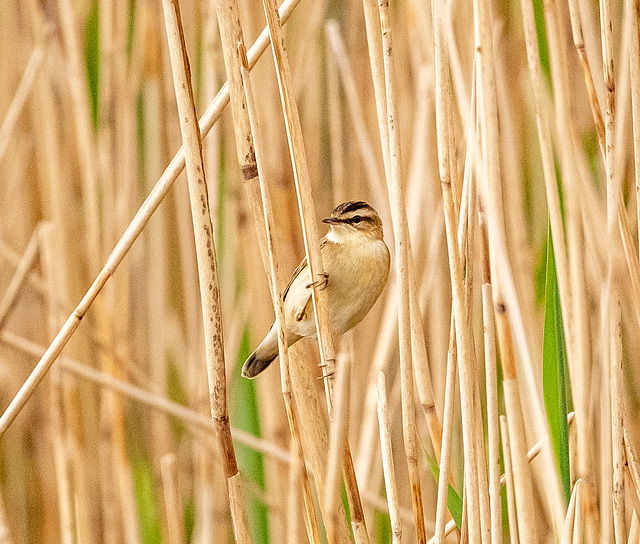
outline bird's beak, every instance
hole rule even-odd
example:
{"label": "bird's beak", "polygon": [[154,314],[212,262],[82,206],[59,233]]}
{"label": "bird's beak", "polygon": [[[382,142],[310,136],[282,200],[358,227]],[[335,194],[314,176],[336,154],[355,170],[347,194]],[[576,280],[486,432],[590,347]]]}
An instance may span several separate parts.
{"label": "bird's beak", "polygon": [[336,218],[330,217],[322,220],[323,223],[332,224],[338,224],[342,223],[342,221]]}

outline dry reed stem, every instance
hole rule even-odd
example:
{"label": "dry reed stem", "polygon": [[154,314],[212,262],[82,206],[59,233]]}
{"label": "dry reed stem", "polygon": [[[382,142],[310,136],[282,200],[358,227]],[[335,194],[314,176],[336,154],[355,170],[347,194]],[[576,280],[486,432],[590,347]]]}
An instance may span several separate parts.
{"label": "dry reed stem", "polygon": [[636,512],[637,511],[633,511],[630,529],[629,534],[628,544],[638,544],[640,541],[640,525],[638,521],[638,516]]}
{"label": "dry reed stem", "polygon": [[454,203],[452,166],[450,162],[450,147],[451,143],[450,124],[450,97],[448,55],[445,43],[442,39],[442,16],[435,1],[432,5],[433,15],[435,61],[436,71],[436,113],[439,173],[443,197],[448,251],[453,303],[453,309],[458,357],[463,440],[465,452],[465,490],[469,527],[469,537],[472,544],[484,539],[484,532],[481,527],[478,464],[480,453],[477,449],[475,431],[476,421],[474,407],[474,392],[471,345],[469,335],[469,324],[468,309],[465,299],[464,275],[458,243],[458,220]]}
{"label": "dry reed stem", "polygon": [[573,537],[572,544],[582,544],[584,540],[584,523],[582,491],[583,484],[581,479],[578,479],[575,484],[574,493],[575,491],[575,514],[573,530]]}
{"label": "dry reed stem", "polygon": [[96,170],[96,153],[91,124],[89,97],[86,78],[83,72],[83,65],[78,38],[76,34],[74,15],[70,0],[58,0],[58,6],[61,24],[61,32],[64,44],[67,61],[66,65],[68,72],[69,88],[73,104],[73,110],[75,125],[76,144],[82,171],[83,203],[83,214],[86,231],[86,241],[91,275],[95,275],[99,269],[101,254],[101,244],[98,202],[98,174]]}
{"label": "dry reed stem", "polygon": [[623,421],[624,405],[622,395],[624,394],[622,338],[622,322],[620,296],[614,286],[614,298],[609,302],[610,322],[610,374],[612,453],[613,487],[612,491],[614,522],[614,531],[616,543],[626,542],[627,536],[625,525],[625,493],[624,478],[625,456],[623,430]]}
{"label": "dry reed stem", "polygon": [[[292,76],[284,43],[284,37],[277,8],[274,0],[262,0],[271,38],[271,42],[290,150],[303,233],[303,237],[309,272],[312,279],[312,295],[314,307],[314,313],[329,415],[332,416],[332,375],[335,370],[335,351],[329,321],[327,301],[327,294],[322,285],[327,279],[323,267],[312,197],[310,176],[297,106],[293,94]],[[345,484],[349,501],[355,536],[361,535],[361,530],[355,531],[356,526],[364,526],[365,521],[350,450],[347,442],[344,458]],[[362,540],[358,542],[369,542],[365,530]]]}
{"label": "dry reed stem", "polygon": [[572,33],[574,45],[581,64],[585,84],[598,139],[598,142],[602,156],[605,157],[605,130],[604,123],[587,54],[584,42],[580,12],[577,0],[569,0],[568,2],[571,21]]}
{"label": "dry reed stem", "polygon": [[449,349],[447,355],[447,364],[443,421],[442,444],[440,463],[440,476],[438,482],[437,500],[434,537],[428,542],[432,541],[436,544],[444,544],[446,529],[445,525],[446,521],[448,489],[448,479],[442,475],[449,475],[451,456],[451,440],[453,432],[453,424],[455,392],[455,387],[457,364],[456,358],[455,323],[452,317]]}
{"label": "dry reed stem", "polygon": [[[216,431],[215,425],[210,418],[155,393],[146,390],[114,377],[107,373],[94,369],[67,357],[61,357],[60,362],[61,369],[96,384],[110,389],[140,403],[174,417],[191,427],[212,434]],[[291,459],[287,451],[266,440],[254,436],[244,431],[231,427],[233,439],[259,452],[273,457],[282,463],[290,463]],[[8,331],[1,331],[0,340],[7,345],[26,354],[39,357],[45,349]]]}
{"label": "dry reed stem", "polygon": [[393,544],[400,544],[402,540],[402,529],[400,520],[398,494],[393,456],[386,387],[386,381],[384,373],[380,372],[378,377],[377,390],[377,400],[378,404],[377,408],[379,425],[381,449],[385,484],[387,499],[389,507],[389,512]]}
{"label": "dry reed stem", "polygon": [[561,544],[572,544],[574,535],[574,531],[576,508],[576,500],[580,487],[580,480],[577,480],[573,488],[569,504],[567,509],[567,513],[561,533]]}
{"label": "dry reed stem", "polygon": [[509,433],[506,416],[500,414],[500,427],[502,442],[503,455],[505,470],[505,478],[507,497],[508,521],[510,540],[510,544],[519,544],[517,516],[515,501],[514,482],[512,466],[512,460],[510,444]]}
{"label": "dry reed stem", "polygon": [[329,140],[331,163],[331,174],[332,196],[333,202],[345,202],[347,198],[345,179],[345,169],[343,123],[342,102],[340,92],[339,74],[336,60],[333,55],[332,32],[329,28],[333,27],[333,33],[339,33],[336,23],[332,20],[325,22],[325,33],[327,37],[326,51],[327,95],[327,113],[329,129]]}
{"label": "dry reed stem", "polygon": [[[49,388],[49,400],[51,442],[53,446],[54,469],[57,486],[58,511],[60,527],[60,539],[63,544],[71,544],[75,543],[74,530],[74,521],[73,492],[67,443],[68,441],[64,423],[65,419],[63,411],[63,389],[61,372],[59,371],[51,373]],[[55,224],[47,222],[42,224],[35,232],[32,238],[37,242],[36,250],[41,250],[41,259],[45,282],[50,294],[48,300],[51,301],[60,288],[61,276],[61,269],[54,251],[56,246],[54,241],[57,234]],[[48,314],[48,327],[51,334],[55,334],[58,321],[54,306],[49,301]],[[3,336],[8,331],[2,331]]]}
{"label": "dry reed stem", "polygon": [[[311,191],[311,183],[297,105],[293,96],[292,76],[284,43],[284,36],[276,5],[273,0],[262,0],[271,38],[271,43],[288,138],[301,219],[305,249],[311,278],[314,279],[312,286],[313,301],[320,354],[323,367],[323,376],[335,371],[335,352],[329,325],[327,301],[327,292],[320,286],[326,280],[322,263],[316,219]],[[329,379],[325,378],[328,405],[331,406]]]}
{"label": "dry reed stem", "polygon": [[[567,340],[567,352],[572,390],[575,401],[579,467],[578,475],[587,478],[589,446],[587,419],[588,415],[588,373],[591,351],[584,269],[584,249],[580,211],[581,205],[579,185],[570,182],[579,179],[576,161],[576,150],[573,145],[575,132],[571,115],[569,82],[565,48],[566,37],[557,12],[557,6],[552,4],[544,5],[548,29],[548,37],[555,103],[556,129],[569,132],[569,138],[563,137],[557,138],[561,157],[563,186],[565,191],[566,241],[563,233],[557,181],[555,174],[548,122],[543,114],[544,84],[542,80],[538,50],[536,36],[529,3],[527,22],[528,32],[527,44],[531,77],[535,89],[536,113],[540,146],[543,155],[546,191],[549,205],[554,255],[556,260],[558,288],[562,310],[562,319]],[[574,25],[574,40],[576,36],[576,29]]]}
{"label": "dry reed stem", "polygon": [[607,222],[609,237],[608,283],[610,287],[610,296],[606,301],[609,326],[608,333],[610,356],[611,429],[612,437],[612,489],[614,532],[616,544],[627,541],[624,517],[624,460],[623,429],[622,348],[621,311],[619,290],[614,276],[615,260],[614,253],[618,240],[615,229],[615,221],[619,212],[619,193],[615,181],[614,162],[616,97],[613,52],[611,0],[603,0],[600,4],[603,59],[603,68],[606,91],[605,124],[605,164],[607,195]]}
{"label": "dry reed stem", "polygon": [[48,41],[43,44],[36,44],[31,52],[30,56],[12,100],[6,113],[0,129],[0,163],[11,140],[12,134],[24,106],[34,85],[48,46]]}
{"label": "dry reed stem", "polygon": [[636,210],[638,229],[640,233],[640,0],[633,0],[632,19],[631,30],[629,34],[630,71],[632,106],[633,142],[636,191]]}
{"label": "dry reed stem", "polygon": [[265,243],[267,239],[265,221],[260,194],[260,186],[250,119],[246,103],[245,92],[241,75],[242,63],[241,55],[246,57],[243,34],[241,26],[238,5],[236,0],[224,0],[216,2],[217,16],[224,60],[229,87],[237,156],[244,182],[257,233],[257,238],[265,270],[269,270],[269,260]]}
{"label": "dry reed stem", "polygon": [[39,233],[41,228],[37,225],[28,243],[24,253],[8,286],[0,302],[0,331],[4,326],[8,318],[18,299],[22,288],[38,256],[41,242]]}
{"label": "dry reed stem", "polygon": [[379,160],[376,154],[367,130],[363,105],[358,92],[353,72],[347,51],[339,29],[339,24],[335,21],[328,21],[325,26],[325,31],[332,55],[337,65],[341,78],[350,117],[354,127],[356,137],[362,158],[363,166],[366,172],[366,178],[371,188],[371,193],[374,194],[386,185],[384,174],[379,167]]}
{"label": "dry reed stem", "polygon": [[168,528],[169,544],[184,544],[185,540],[185,534],[182,517],[183,515],[183,507],[178,484],[177,458],[174,452],[164,455],[161,459],[161,472],[164,495],[164,502],[166,519]]}
{"label": "dry reed stem", "polygon": [[[29,399],[40,382],[73,334],[98,294],[115,271],[158,207],[185,166],[184,148],[180,148],[164,172],[109,256],[106,263],[83,298],[58,333],[30,375],[0,418],[0,437],[4,434]],[[199,126],[202,136],[206,135],[218,119],[229,100],[229,86],[225,83],[203,115]],[[248,53],[249,68],[253,68],[258,59],[265,51],[269,43],[268,31],[264,29]],[[286,21],[301,0],[285,0],[281,7],[281,21]]]}
{"label": "dry reed stem", "polygon": [[[250,122],[250,130],[254,136],[253,140],[255,147],[254,158],[256,165],[261,199],[260,208],[263,212],[269,267],[269,277],[278,331],[278,341],[281,375],[281,385],[292,441],[292,451],[295,455],[295,464],[292,468],[292,473],[299,472],[302,482],[305,511],[305,524],[309,541],[316,544],[320,541],[310,484],[306,468],[291,387],[291,379],[289,371],[289,355],[284,310],[283,284],[284,278],[277,247],[274,243],[274,232],[275,222],[272,202],[263,167],[263,139],[258,121],[251,81],[244,46],[239,45],[240,54],[242,83],[244,87],[247,114]],[[297,531],[290,534],[297,539]],[[296,511],[291,504],[288,510]]]}
{"label": "dry reed stem", "polygon": [[[508,377],[503,368],[506,377],[503,383],[504,396],[507,409],[507,425],[509,432],[509,436],[513,473],[519,536],[521,542],[537,542],[536,518],[534,511],[532,481],[526,456],[524,424],[520,407],[520,399],[517,381],[515,376]],[[501,341],[501,356],[505,359],[508,352],[504,349],[504,345]],[[500,323],[498,329],[500,335]]]}
{"label": "dry reed stem", "polygon": [[382,51],[383,51],[382,39],[379,31],[380,19],[379,10],[375,0],[363,0],[366,33],[369,56],[376,106],[379,134],[386,180],[390,184],[391,176],[390,151],[387,112],[387,103],[385,87],[385,71]]}
{"label": "dry reed stem", "polygon": [[338,505],[340,498],[340,476],[348,434],[349,405],[350,401],[349,396],[351,361],[339,351],[337,355],[336,368],[336,376],[334,392],[334,411],[330,426],[327,476],[325,484],[324,509],[323,511],[329,513],[329,518],[325,520],[325,527],[327,531],[327,539],[330,544],[336,542],[336,527],[339,510]]}
{"label": "dry reed stem", "polygon": [[230,428],[227,407],[222,321],[214,238],[209,209],[206,180],[203,161],[201,137],[198,127],[189,66],[180,16],[178,0],[164,0],[163,5],[181,130],[185,152],[185,159],[193,219],[201,298],[212,419],[216,425],[219,446],[223,454],[224,469],[227,482],[234,533],[237,542],[244,544],[251,541],[245,512],[240,480]]}
{"label": "dry reed stem", "polygon": [[632,442],[631,441],[627,429],[623,428],[625,455],[627,466],[632,484],[631,493],[635,495],[635,500],[640,505],[640,462]]}
{"label": "dry reed stem", "polygon": [[402,164],[398,114],[396,98],[394,62],[388,0],[380,0],[379,5],[380,29],[381,27],[386,92],[389,139],[390,169],[389,189],[394,231],[396,266],[396,277],[398,293],[398,317],[403,434],[405,450],[408,465],[413,509],[416,522],[417,539],[419,543],[427,543],[422,502],[422,496],[418,466],[418,452],[415,422],[414,392],[411,344],[410,299],[409,285],[410,245],[404,197]]}
{"label": "dry reed stem", "polygon": [[500,544],[502,540],[502,505],[500,491],[500,435],[498,405],[497,360],[496,356],[495,323],[493,308],[493,298],[490,269],[488,239],[484,212],[480,210],[478,215],[482,252],[482,300],[483,316],[485,359],[488,440],[489,471],[489,492],[491,516],[491,535],[493,544]]}

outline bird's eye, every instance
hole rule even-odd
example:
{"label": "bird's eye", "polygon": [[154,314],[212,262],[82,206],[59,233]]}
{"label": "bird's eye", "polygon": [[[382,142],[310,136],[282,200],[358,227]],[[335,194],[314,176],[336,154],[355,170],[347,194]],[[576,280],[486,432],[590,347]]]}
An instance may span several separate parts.
{"label": "bird's eye", "polygon": [[361,217],[359,215],[355,215],[352,220],[354,224],[355,223],[359,223],[361,221]]}

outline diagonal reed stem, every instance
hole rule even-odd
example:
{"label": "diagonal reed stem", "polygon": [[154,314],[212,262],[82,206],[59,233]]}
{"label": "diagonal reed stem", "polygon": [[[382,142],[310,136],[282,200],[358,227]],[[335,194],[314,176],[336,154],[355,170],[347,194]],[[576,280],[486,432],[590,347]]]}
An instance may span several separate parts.
{"label": "diagonal reed stem", "polygon": [[[78,305],[58,333],[32,372],[0,418],[0,438],[4,434],[32,395],[34,391],[75,331],[95,299],[109,279],[114,273],[185,166],[184,148],[180,148],[142,205],[111,253],[104,266]],[[199,125],[203,138],[218,119],[229,101],[229,88],[226,82],[203,115]],[[247,54],[250,70],[267,48],[269,41],[268,31],[265,28]],[[285,0],[280,8],[282,23],[287,20],[300,0]]]}
{"label": "diagonal reed stem", "polygon": [[198,129],[195,105],[178,0],[164,0],[163,4],[178,111],[183,142],[195,240],[205,342],[207,370],[212,418],[216,426],[218,441],[222,454],[228,490],[234,534],[237,542],[243,544],[251,542],[242,494],[240,479],[231,433],[227,406],[226,383],[221,306],[214,238],[208,201],[207,186],[203,159],[201,135]]}

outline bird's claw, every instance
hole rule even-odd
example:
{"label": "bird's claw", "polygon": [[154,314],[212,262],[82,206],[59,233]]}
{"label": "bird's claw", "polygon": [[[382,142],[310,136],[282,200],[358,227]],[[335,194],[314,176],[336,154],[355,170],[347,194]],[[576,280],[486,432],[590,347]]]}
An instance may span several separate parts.
{"label": "bird's claw", "polygon": [[331,363],[335,364],[335,358],[329,358],[331,359],[326,359],[325,362],[319,362],[317,366],[321,368],[327,367],[331,365],[328,364]]}
{"label": "bird's claw", "polygon": [[[331,372],[322,375],[317,378],[319,380],[320,380],[332,377],[335,373],[335,371],[331,371]],[[325,364],[324,366],[326,366]]]}
{"label": "bird's claw", "polygon": [[328,283],[329,275],[327,272],[321,274],[317,274],[322,278],[314,282],[309,283],[306,287],[308,289],[313,287],[319,289],[317,290],[322,290],[326,288]]}

